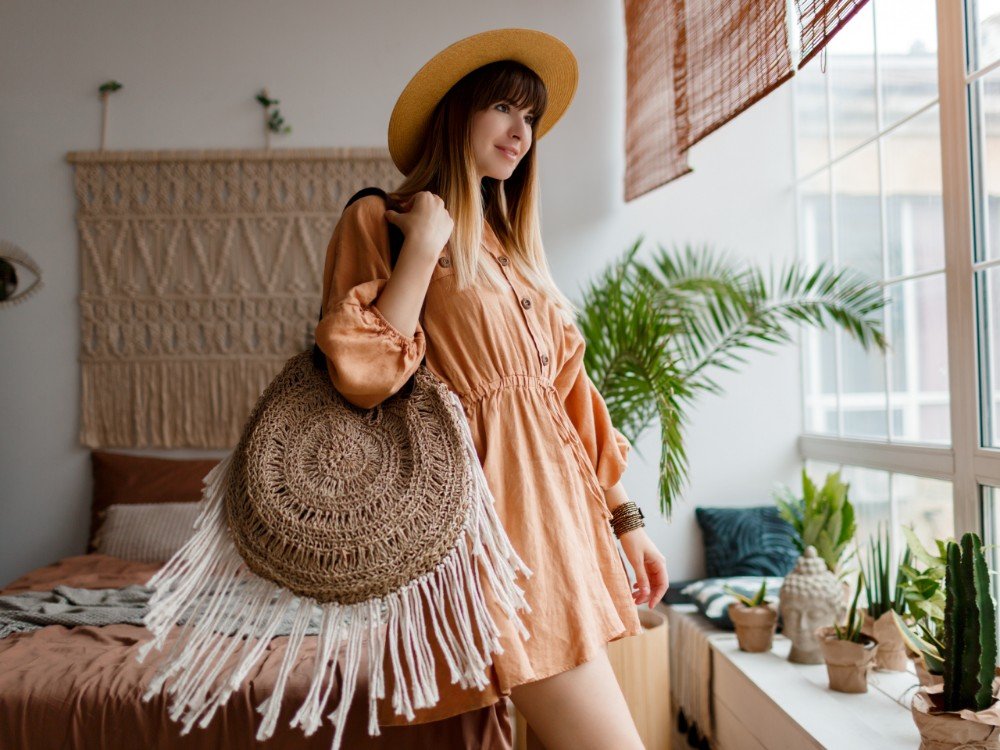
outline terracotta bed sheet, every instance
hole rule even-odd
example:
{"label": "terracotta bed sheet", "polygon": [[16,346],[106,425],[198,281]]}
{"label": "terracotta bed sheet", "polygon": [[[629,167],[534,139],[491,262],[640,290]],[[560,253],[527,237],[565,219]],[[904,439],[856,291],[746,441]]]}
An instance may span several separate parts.
{"label": "terracotta bed sheet", "polygon": [[[334,731],[327,720],[311,738],[287,724],[305,695],[317,636],[306,637],[301,658],[286,687],[285,706],[273,737],[262,744],[254,739],[259,717],[254,708],[271,692],[288,636],[273,638],[261,665],[204,729],[195,726],[187,736],[180,736],[179,726],[168,717],[165,697],[144,704],[140,697],[155,668],[155,651],[143,665],[135,661],[135,652],[151,635],[142,627],[124,624],[99,627],[50,626],[0,639],[0,748],[7,750],[40,750],[48,748],[85,748],[204,749],[261,747],[273,750],[330,748]],[[494,705],[431,723],[397,727],[381,727],[379,737],[367,736],[367,681],[362,667],[342,747],[407,750],[411,748],[509,750],[512,741],[507,698]],[[133,562],[93,553],[64,559],[31,572],[9,584],[0,593],[49,589],[58,584],[86,588],[106,588],[146,582],[159,565]],[[325,715],[340,701],[334,688]]]}

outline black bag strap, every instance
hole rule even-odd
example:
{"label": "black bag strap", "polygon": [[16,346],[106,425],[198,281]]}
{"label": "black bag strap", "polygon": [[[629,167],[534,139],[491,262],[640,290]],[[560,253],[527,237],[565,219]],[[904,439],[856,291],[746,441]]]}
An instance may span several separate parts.
{"label": "black bag strap", "polygon": [[[401,229],[395,225],[389,222],[390,269],[394,268],[400,254],[405,237]],[[370,195],[377,195],[383,198],[389,208],[398,210],[398,206],[390,200],[385,191],[379,187],[373,186],[361,189],[352,196],[345,205],[345,209],[357,200]],[[326,359],[325,355],[315,342],[312,349],[312,360],[319,369],[326,371]],[[322,301],[319,316],[319,320],[323,319]],[[421,363],[427,361],[425,356]]]}

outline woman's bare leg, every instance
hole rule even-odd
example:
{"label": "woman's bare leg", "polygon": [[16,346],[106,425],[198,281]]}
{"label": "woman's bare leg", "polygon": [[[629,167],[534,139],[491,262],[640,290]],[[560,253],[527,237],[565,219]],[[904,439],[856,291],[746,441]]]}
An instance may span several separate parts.
{"label": "woman's bare leg", "polygon": [[572,669],[545,679],[512,688],[511,699],[530,727],[547,750],[645,750],[608,658],[606,647],[597,657]]}

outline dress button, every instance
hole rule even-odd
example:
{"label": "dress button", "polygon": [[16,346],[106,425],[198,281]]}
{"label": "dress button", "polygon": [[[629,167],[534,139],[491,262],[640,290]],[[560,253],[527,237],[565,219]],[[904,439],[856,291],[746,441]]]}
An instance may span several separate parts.
{"label": "dress button", "polygon": [[521,299],[521,304],[523,308],[528,309],[531,307],[532,303],[530,299],[526,297],[525,297]]}
{"label": "dress button", "polygon": [[500,256],[498,257],[498,261],[502,266],[506,266],[510,263],[508,257],[504,256]]}
{"label": "dress button", "polygon": [[549,362],[549,358],[547,354],[542,354],[540,358],[541,363],[543,366],[547,366]]}
{"label": "dress button", "polygon": [[451,262],[450,258],[446,256],[439,257],[439,265],[446,268],[451,266]]}

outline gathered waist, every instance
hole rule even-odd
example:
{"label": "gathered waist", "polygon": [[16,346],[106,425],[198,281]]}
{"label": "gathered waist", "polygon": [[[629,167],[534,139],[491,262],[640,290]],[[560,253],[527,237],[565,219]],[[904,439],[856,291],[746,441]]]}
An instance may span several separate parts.
{"label": "gathered waist", "polygon": [[457,395],[467,410],[476,408],[482,401],[512,389],[524,389],[548,391],[555,391],[555,386],[549,378],[542,376],[518,373],[505,376],[480,384],[465,391],[455,391]]}

